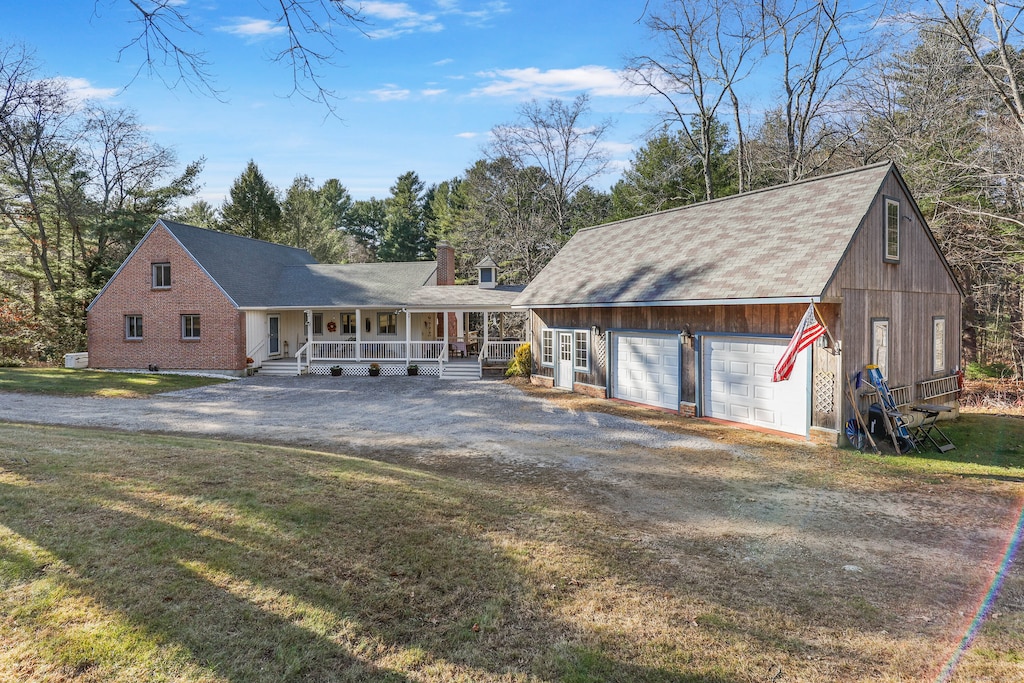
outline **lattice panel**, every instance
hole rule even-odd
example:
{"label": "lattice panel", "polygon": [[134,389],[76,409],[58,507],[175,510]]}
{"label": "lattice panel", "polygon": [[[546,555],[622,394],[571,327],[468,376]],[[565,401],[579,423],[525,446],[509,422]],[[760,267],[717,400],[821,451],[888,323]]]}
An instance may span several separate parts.
{"label": "lattice panel", "polygon": [[[342,371],[342,376],[369,376],[369,364],[344,364]],[[380,376],[407,376],[407,369],[404,365],[381,365]],[[308,375],[327,376],[331,375],[330,365],[309,365]],[[435,364],[429,365],[419,365],[418,375],[439,376],[439,367]]]}
{"label": "lattice panel", "polygon": [[828,371],[818,372],[815,377],[814,386],[814,392],[815,396],[814,405],[815,412],[829,414],[833,412],[835,408],[834,394],[835,386],[835,373]]}
{"label": "lattice panel", "polygon": [[605,364],[606,354],[606,336],[603,334],[591,335],[591,338],[593,347],[592,360],[599,368],[603,369]]}

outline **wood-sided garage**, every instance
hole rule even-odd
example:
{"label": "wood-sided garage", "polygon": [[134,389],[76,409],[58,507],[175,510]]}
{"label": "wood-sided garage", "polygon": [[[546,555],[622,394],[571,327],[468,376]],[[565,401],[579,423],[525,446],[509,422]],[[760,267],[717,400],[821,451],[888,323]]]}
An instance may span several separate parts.
{"label": "wood-sided garage", "polygon": [[[683,414],[715,418],[836,444],[853,412],[845,393],[846,380],[870,363],[884,365],[890,387],[907,386],[914,400],[930,402],[929,387],[959,369],[963,292],[895,165],[887,162],[579,230],[512,304],[529,310],[535,384],[568,386],[553,364],[556,330],[571,330],[588,348],[573,353],[589,362],[573,364],[572,390],[677,410]],[[772,384],[771,371],[811,302],[831,334],[802,353],[791,379]],[[955,404],[955,395],[942,396],[942,402]]]}

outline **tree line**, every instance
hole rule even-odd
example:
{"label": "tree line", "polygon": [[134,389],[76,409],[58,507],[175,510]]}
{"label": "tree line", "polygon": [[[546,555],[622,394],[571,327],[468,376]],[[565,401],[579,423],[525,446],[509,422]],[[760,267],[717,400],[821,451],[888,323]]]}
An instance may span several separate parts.
{"label": "tree line", "polygon": [[203,159],[180,168],[172,152],[151,141],[131,112],[74,102],[62,81],[41,78],[29,51],[14,46],[0,49],[0,356],[52,357],[82,345],[85,307],[157,216],[306,248],[321,262],[432,259],[434,244],[443,239],[456,246],[459,277],[471,278],[473,264],[487,254],[498,260],[505,283],[524,283],[533,277],[577,229],[888,159],[897,161],[968,297],[964,307],[965,359],[982,366],[1004,366],[1019,375],[1024,361],[1024,208],[1024,96],[1020,25],[1011,7],[991,0],[900,5],[888,2],[851,6],[838,0],[707,0],[697,3],[668,0],[648,6],[646,47],[623,64],[627,79],[662,115],[609,190],[596,186],[609,173],[608,141],[613,122],[596,120],[587,96],[522,104],[512,121],[496,125],[480,157],[458,176],[428,185],[413,170],[398,176],[386,197],[355,201],[339,179],[316,180],[299,174],[287,189],[273,188],[252,160],[233,184],[222,206],[192,201]]}

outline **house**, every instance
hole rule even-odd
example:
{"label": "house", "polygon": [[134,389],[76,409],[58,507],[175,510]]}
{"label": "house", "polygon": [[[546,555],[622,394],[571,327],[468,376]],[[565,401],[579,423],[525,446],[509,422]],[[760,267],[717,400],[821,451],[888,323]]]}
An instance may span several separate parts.
{"label": "house", "polygon": [[[835,444],[852,412],[845,381],[870,363],[879,364],[905,410],[919,401],[954,405],[960,354],[962,291],[896,166],[887,162],[582,230],[572,238],[515,301],[515,307],[530,309],[536,383],[781,432]],[[773,369],[811,302],[831,333],[800,354],[790,380],[772,383]],[[863,409],[871,398],[855,394]]]}
{"label": "house", "polygon": [[250,366],[267,372],[327,374],[332,366],[341,366],[346,374],[368,374],[370,362],[379,364],[382,374],[405,374],[408,365],[416,364],[421,374],[479,376],[483,363],[509,359],[519,342],[503,333],[504,316],[522,287],[496,286],[497,268],[488,258],[481,264],[481,285],[455,285],[454,250],[444,241],[437,246],[437,262],[345,264],[319,264],[304,250],[158,219],[88,308],[88,367],[114,369],[157,368],[244,374]]}

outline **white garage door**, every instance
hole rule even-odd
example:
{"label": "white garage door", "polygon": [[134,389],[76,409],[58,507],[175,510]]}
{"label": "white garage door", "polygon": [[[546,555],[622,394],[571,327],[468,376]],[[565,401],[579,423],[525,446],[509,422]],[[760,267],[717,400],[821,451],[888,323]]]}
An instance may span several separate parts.
{"label": "white garage door", "polygon": [[777,340],[731,337],[705,337],[702,342],[703,415],[801,435],[808,434],[810,399],[808,385],[810,350],[806,350],[799,355],[792,375],[789,380],[776,383],[771,381],[774,368],[788,344],[788,340]]}
{"label": "white garage door", "polygon": [[652,334],[616,333],[614,337],[614,353],[612,385],[612,395],[616,398],[675,410],[679,409],[680,347],[679,334]]}

